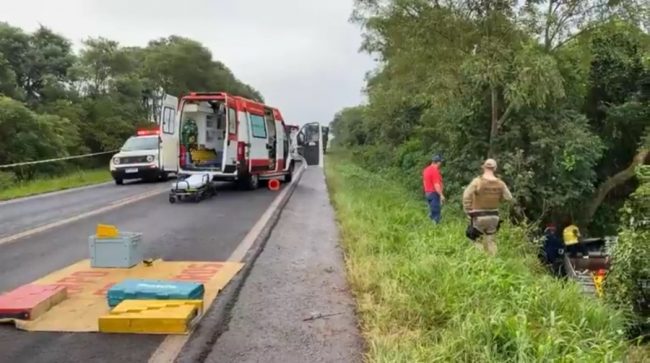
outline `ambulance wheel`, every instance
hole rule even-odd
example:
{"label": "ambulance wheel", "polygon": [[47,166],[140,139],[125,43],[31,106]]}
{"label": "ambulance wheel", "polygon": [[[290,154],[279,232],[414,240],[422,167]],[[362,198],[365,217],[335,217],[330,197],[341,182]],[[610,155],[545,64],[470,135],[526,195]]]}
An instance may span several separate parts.
{"label": "ambulance wheel", "polygon": [[252,174],[247,177],[244,181],[244,185],[246,189],[250,190],[254,190],[258,188],[260,184],[259,176],[256,174]]}
{"label": "ambulance wheel", "polygon": [[165,172],[161,172],[160,177],[159,177],[161,181],[168,181],[169,179],[169,173]]}
{"label": "ambulance wheel", "polygon": [[294,163],[292,162],[291,162],[288,173],[284,177],[284,182],[287,183],[291,183],[291,182],[293,178],[294,167]]}

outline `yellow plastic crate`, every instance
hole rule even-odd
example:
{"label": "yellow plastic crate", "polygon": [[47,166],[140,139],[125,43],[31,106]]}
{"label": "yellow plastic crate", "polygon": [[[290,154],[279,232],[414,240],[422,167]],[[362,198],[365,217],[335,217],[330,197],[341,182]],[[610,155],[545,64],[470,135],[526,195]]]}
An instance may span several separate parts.
{"label": "yellow plastic crate", "polygon": [[99,318],[98,323],[100,332],[109,333],[129,333],[152,334],[184,334],[188,332],[195,319],[202,314],[203,306],[202,300],[124,300],[108,314]]}
{"label": "yellow plastic crate", "polygon": [[217,159],[218,156],[214,150],[192,150],[191,152],[191,156],[193,161],[198,162],[209,161]]}

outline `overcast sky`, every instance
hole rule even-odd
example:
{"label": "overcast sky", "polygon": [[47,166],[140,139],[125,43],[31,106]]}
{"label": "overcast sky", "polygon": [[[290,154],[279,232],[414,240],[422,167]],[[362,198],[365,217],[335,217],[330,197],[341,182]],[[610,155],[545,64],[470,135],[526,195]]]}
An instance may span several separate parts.
{"label": "overcast sky", "polygon": [[316,121],[328,123],[337,111],[343,107],[356,105],[363,100],[362,89],[366,72],[374,67],[369,55],[357,53],[361,40],[359,27],[347,22],[352,9],[353,0],[188,0],[184,1],[158,0],[0,0],[0,20],[30,31],[42,24],[65,36],[78,46],[84,38],[101,36],[115,40],[122,44],[144,46],[149,40],[175,34],[198,40],[210,49],[216,59],[223,61],[237,77],[261,91],[267,103],[281,109],[288,123],[299,124]]}

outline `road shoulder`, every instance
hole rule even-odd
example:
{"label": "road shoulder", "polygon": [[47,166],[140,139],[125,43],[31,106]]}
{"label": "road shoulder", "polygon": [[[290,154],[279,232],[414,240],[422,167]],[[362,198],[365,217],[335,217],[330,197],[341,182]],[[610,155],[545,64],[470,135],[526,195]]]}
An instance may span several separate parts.
{"label": "road shoulder", "polygon": [[358,330],[353,300],[347,288],[344,265],[333,208],[330,204],[322,168],[309,168],[305,172],[291,199],[285,208],[263,251],[255,263],[239,295],[227,330],[218,339],[207,359],[208,362],[348,362],[360,361],[362,356],[362,341]]}

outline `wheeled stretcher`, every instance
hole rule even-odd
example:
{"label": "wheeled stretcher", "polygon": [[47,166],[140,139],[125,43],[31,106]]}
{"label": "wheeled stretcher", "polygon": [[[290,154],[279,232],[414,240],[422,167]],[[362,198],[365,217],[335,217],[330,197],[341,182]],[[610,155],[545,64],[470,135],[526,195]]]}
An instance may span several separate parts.
{"label": "wheeled stretcher", "polygon": [[184,179],[175,181],[172,186],[169,196],[169,202],[173,204],[177,201],[180,201],[188,199],[197,203],[204,199],[209,198],[217,194],[215,181],[214,183],[210,174],[206,173],[207,174],[194,174]]}

